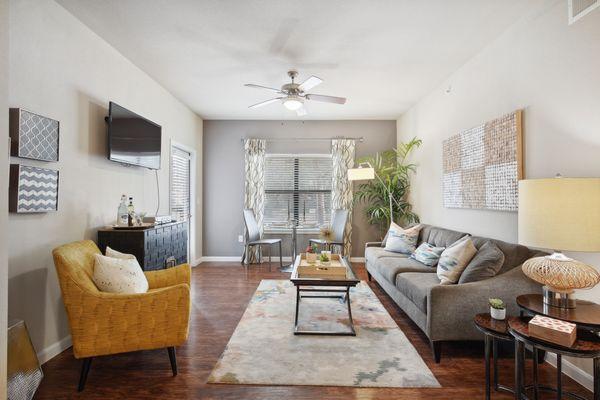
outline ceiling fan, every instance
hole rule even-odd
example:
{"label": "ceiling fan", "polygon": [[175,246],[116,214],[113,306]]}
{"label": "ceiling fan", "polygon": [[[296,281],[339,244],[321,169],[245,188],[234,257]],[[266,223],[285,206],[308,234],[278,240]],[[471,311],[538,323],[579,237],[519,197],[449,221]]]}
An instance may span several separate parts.
{"label": "ceiling fan", "polygon": [[249,108],[257,108],[279,101],[288,109],[296,112],[299,117],[307,114],[304,104],[305,100],[311,100],[339,104],[345,104],[347,98],[322,95],[308,93],[306,92],[323,82],[321,79],[315,76],[310,77],[300,84],[294,82],[299,73],[295,70],[289,70],[288,75],[291,79],[291,83],[284,84],[280,89],[253,84],[246,84],[243,86],[269,90],[283,96],[278,97],[251,105]]}

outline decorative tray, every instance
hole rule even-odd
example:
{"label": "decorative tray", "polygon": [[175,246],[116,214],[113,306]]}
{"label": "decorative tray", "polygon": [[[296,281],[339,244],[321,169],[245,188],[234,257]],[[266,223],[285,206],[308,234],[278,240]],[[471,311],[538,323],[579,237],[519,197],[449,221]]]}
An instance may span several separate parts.
{"label": "decorative tray", "polygon": [[127,226],[111,225],[110,227],[115,230],[142,230],[154,227],[154,223],[142,223],[141,225],[131,226]]}
{"label": "decorative tray", "polygon": [[345,279],[347,274],[347,269],[340,259],[340,255],[336,254],[331,254],[331,261],[326,264],[323,263],[318,260],[314,263],[309,263],[306,259],[306,255],[302,253],[298,270],[298,277],[303,278],[331,278],[333,279],[338,278]]}

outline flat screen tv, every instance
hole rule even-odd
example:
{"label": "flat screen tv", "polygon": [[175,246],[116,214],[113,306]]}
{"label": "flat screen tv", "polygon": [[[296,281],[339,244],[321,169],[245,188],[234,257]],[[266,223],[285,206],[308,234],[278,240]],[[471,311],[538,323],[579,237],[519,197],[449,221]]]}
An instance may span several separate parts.
{"label": "flat screen tv", "polygon": [[109,160],[124,164],[143,167],[151,169],[160,169],[161,157],[161,126],[111,101],[109,107],[109,115],[107,119],[108,125],[108,156]]}

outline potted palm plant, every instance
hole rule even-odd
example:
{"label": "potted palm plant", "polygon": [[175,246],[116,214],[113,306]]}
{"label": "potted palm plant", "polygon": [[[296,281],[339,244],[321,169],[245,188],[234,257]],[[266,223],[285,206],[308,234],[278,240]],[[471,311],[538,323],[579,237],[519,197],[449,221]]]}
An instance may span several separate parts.
{"label": "potted palm plant", "polygon": [[417,165],[408,161],[409,155],[422,144],[422,140],[414,138],[407,142],[398,144],[397,148],[380,152],[372,156],[363,157],[358,160],[359,164],[364,163],[372,166],[378,179],[374,179],[360,184],[354,196],[355,202],[366,204],[365,213],[370,224],[378,225],[383,234],[388,228],[392,219],[401,224],[419,222],[419,217],[412,211],[412,207],[407,198],[410,187],[410,178],[416,171]]}

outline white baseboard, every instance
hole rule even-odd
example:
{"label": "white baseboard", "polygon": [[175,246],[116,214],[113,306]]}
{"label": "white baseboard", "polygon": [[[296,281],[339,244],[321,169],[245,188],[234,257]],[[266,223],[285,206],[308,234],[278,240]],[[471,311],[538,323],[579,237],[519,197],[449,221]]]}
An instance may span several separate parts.
{"label": "white baseboard", "polygon": [[67,349],[72,346],[71,336],[70,335],[38,352],[37,355],[40,364],[43,364],[50,360]]}
{"label": "white baseboard", "polygon": [[241,262],[241,257],[239,256],[204,256],[199,260],[196,262],[199,264],[206,262]]}
{"label": "white baseboard", "polygon": [[[563,357],[562,360],[562,371],[568,376],[589,390],[593,392],[593,376],[570,362]],[[546,353],[545,361],[554,367],[556,367],[556,355],[552,353]]]}

